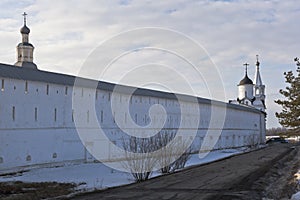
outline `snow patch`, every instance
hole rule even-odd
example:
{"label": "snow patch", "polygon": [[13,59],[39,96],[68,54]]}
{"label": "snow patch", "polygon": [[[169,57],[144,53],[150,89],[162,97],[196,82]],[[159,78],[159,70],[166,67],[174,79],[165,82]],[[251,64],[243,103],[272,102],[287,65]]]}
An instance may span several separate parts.
{"label": "snow patch", "polygon": [[[110,168],[101,163],[83,163],[81,164],[66,164],[65,166],[46,168],[32,169],[16,176],[4,176],[0,177],[0,182],[12,181],[33,182],[49,182],[74,183],[78,185],[76,189],[80,191],[90,191],[96,189],[101,189],[128,184],[134,182],[134,180],[129,173],[118,171]],[[227,157],[245,152],[245,148],[241,148],[239,149],[230,149],[213,151],[207,154],[204,158],[200,159],[198,154],[193,154],[186,164],[186,167],[201,164],[212,162]],[[152,177],[158,176],[161,174],[158,172],[153,172]]]}
{"label": "snow patch", "polygon": [[300,200],[300,191],[296,193],[297,194],[292,195],[291,200]]}

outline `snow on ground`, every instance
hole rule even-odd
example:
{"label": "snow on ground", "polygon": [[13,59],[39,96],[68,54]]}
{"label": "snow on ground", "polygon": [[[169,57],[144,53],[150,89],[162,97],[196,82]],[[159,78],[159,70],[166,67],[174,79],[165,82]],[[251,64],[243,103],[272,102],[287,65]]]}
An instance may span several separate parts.
{"label": "snow on ground", "polygon": [[[300,200],[300,191],[298,191],[298,192],[293,195],[292,194],[291,200]],[[299,186],[297,187],[300,187],[300,169],[295,175],[296,181],[298,182]]]}
{"label": "snow on ground", "polygon": [[[130,174],[123,172],[117,171],[110,168],[101,163],[84,163],[82,164],[75,164],[71,165],[69,164],[62,167],[44,168],[33,169],[29,171],[22,173],[21,175],[8,177],[6,176],[0,176],[0,182],[12,181],[35,182],[69,182],[79,184],[77,189],[80,190],[88,191],[96,189],[100,189],[127,184],[134,182],[134,181]],[[186,164],[186,167],[194,165],[207,163],[221,159],[235,154],[239,154],[246,151],[245,147],[240,149],[229,149],[223,150],[213,151],[209,153],[203,158],[199,159],[199,154],[193,154]],[[152,177],[160,175],[157,171],[156,173],[153,173]],[[204,157],[201,154],[200,157]]]}

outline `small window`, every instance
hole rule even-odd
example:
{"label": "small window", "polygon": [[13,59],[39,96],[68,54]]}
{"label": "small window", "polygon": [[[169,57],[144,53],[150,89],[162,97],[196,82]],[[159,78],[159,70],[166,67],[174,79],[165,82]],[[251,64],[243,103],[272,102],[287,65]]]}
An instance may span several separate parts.
{"label": "small window", "polygon": [[69,94],[68,93],[68,87],[66,85],[65,90],[65,95]]}
{"label": "small window", "polygon": [[108,97],[108,101],[110,101],[111,95],[109,92]]}
{"label": "small window", "polygon": [[57,158],[57,153],[53,153],[52,158]]}
{"label": "small window", "polygon": [[26,158],[26,161],[31,161],[31,156],[29,154]]}
{"label": "small window", "polygon": [[101,109],[100,118],[100,122],[103,123],[103,111]]}
{"label": "small window", "polygon": [[28,82],[26,80],[25,85],[25,93],[28,93]]}
{"label": "small window", "polygon": [[4,91],[4,79],[2,79],[1,90],[2,91]]}
{"label": "small window", "polygon": [[47,84],[46,89],[46,94],[49,95],[49,84]]}
{"label": "small window", "polygon": [[74,109],[72,109],[72,122],[74,122]]}
{"label": "small window", "polygon": [[125,111],[125,119],[124,120],[126,124],[127,122],[127,113]]}
{"label": "small window", "polygon": [[38,111],[36,106],[35,109],[34,113],[35,111],[34,115],[35,117],[35,121],[37,121],[38,117]]}
{"label": "small window", "polygon": [[56,123],[57,119],[57,109],[55,107],[54,112],[54,120]]}
{"label": "small window", "polygon": [[137,114],[135,114],[135,121],[137,124]]}
{"label": "small window", "polygon": [[261,93],[260,92],[258,88],[257,87],[256,92],[257,95]]}
{"label": "small window", "polygon": [[12,109],[12,120],[15,121],[15,106],[13,106]]}

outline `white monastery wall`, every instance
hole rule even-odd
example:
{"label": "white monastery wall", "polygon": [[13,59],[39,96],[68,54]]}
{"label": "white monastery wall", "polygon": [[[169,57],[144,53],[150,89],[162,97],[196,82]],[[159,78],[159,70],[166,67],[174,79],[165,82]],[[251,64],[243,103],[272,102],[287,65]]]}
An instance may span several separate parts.
{"label": "white monastery wall", "polygon": [[[6,78],[8,77],[0,78],[0,172],[13,168],[48,163],[80,160],[83,161],[93,161],[91,154],[86,151],[78,136],[74,122],[74,112],[77,111],[72,109],[72,94],[78,98],[95,98],[95,108],[98,121],[106,132],[111,141],[117,144],[121,144],[122,132],[118,127],[113,117],[115,114],[126,124],[130,118],[137,124],[143,127],[150,123],[149,110],[152,105],[159,104],[164,107],[168,114],[163,131],[169,133],[174,132],[178,129],[182,116],[182,121],[183,125],[191,130],[197,131],[197,135],[193,143],[193,149],[196,151],[200,149],[208,129],[214,129],[223,131],[217,143],[214,147],[216,149],[240,147],[250,145],[254,140],[264,144],[265,132],[265,118],[263,113],[255,109],[237,105],[232,105],[219,102],[217,106],[224,108],[226,107],[226,115],[224,126],[218,126],[210,119],[211,115],[211,109],[210,100],[199,99],[199,103],[186,102],[182,105],[188,108],[186,115],[181,116],[179,103],[174,99],[155,96],[137,95],[121,94],[120,92],[112,97],[112,91],[97,89],[97,92],[90,88],[77,88],[73,94],[73,87],[69,85],[64,85],[34,81]],[[119,110],[111,110],[111,105],[112,98],[116,98],[121,104],[128,102],[131,116],[128,116]],[[88,124],[93,120],[92,113],[88,105],[87,108],[80,116],[80,120]],[[193,127],[189,126],[191,121],[198,116],[193,116],[194,110],[199,105],[200,113],[200,122],[198,127]],[[106,153],[110,151],[112,147],[104,141],[91,141],[85,145],[95,146],[101,144]],[[154,121],[160,121],[164,120],[163,115],[158,114],[153,117]],[[108,160],[118,158],[118,154],[107,158]],[[97,131],[97,127],[93,127],[95,132]],[[130,125],[124,128],[131,129]],[[210,136],[212,140],[214,136]]]}

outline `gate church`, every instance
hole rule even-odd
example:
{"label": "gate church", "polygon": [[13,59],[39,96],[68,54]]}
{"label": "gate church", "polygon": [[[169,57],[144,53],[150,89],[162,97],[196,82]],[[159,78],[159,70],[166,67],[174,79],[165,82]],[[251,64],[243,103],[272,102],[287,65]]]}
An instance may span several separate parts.
{"label": "gate church", "polygon": [[[175,133],[181,122],[191,131],[196,131],[197,133],[192,145],[195,151],[199,150],[209,129],[217,129],[221,131],[221,135],[216,138],[210,137],[217,140],[214,149],[232,148],[253,145],[253,141],[259,144],[265,144],[265,103],[264,86],[261,79],[258,59],[256,65],[256,72],[254,84],[247,74],[247,69],[244,77],[238,85],[238,99],[228,103],[184,95],[179,95],[184,97],[183,105],[189,112],[185,116],[181,116],[178,102],[175,94],[147,89],[137,88],[133,94],[128,93],[132,87],[122,86],[123,90],[112,96],[115,84],[99,81],[81,79],[87,82],[96,82],[97,88],[91,88],[83,84],[79,87],[73,87],[76,77],[68,75],[39,70],[33,59],[34,46],[29,41],[30,30],[27,26],[24,12],[24,25],[21,29],[22,41],[17,47],[17,61],[14,65],[0,64],[0,173],[9,170],[19,170],[29,166],[38,165],[51,165],[64,162],[79,162],[92,161],[93,157],[84,145],[89,146],[91,152],[95,146],[101,144],[104,153],[110,151],[112,145],[104,141],[90,141],[83,145],[78,135],[74,120],[74,112],[77,112],[72,107],[72,96],[77,94],[77,98],[94,98],[96,114],[100,124],[106,131],[113,143],[118,143],[123,133],[117,125],[114,118],[115,114],[110,105],[113,97],[130,104],[131,115],[119,111],[118,116],[122,116],[125,129],[129,118],[142,127],[150,123],[149,108],[154,105],[159,104],[169,112],[162,131],[166,133]],[[212,106],[226,109],[226,113],[224,125],[220,127],[210,122]],[[189,126],[189,122],[199,116],[193,116],[193,110],[196,106],[200,111],[200,121],[198,126]],[[89,125],[91,117],[91,111],[87,109],[80,119]],[[107,154],[106,160],[113,161],[118,155]],[[162,120],[160,115],[155,115],[152,120]],[[191,102],[188,98],[196,98],[198,102]]]}

